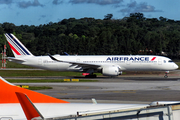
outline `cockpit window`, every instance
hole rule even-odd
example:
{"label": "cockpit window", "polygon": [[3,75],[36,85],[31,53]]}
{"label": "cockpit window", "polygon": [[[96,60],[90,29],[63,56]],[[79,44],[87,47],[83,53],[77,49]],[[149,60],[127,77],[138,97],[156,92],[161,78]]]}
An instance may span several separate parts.
{"label": "cockpit window", "polygon": [[167,62],[171,62],[170,63],[174,61],[170,60]]}

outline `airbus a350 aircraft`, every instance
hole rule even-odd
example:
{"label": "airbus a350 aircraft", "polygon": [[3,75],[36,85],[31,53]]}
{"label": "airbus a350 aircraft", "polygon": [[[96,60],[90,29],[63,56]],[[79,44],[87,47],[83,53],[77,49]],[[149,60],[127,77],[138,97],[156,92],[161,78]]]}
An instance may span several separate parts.
{"label": "airbus a350 aircraft", "polygon": [[178,67],[172,60],[168,58],[163,56],[147,55],[98,55],[94,56],[90,55],[86,56],[85,55],[71,56],[72,55],[62,56],[58,55],[52,56],[51,55],[47,56],[34,56],[17,38],[12,34],[10,34],[6,33],[5,36],[8,42],[15,57],[8,57],[9,60],[17,63],[26,65],[43,69],[58,71],[70,71],[83,72],[85,76],[86,75],[91,75],[94,73],[101,73],[105,76],[117,76],[122,74],[122,71],[166,71],[165,77],[167,77],[168,70],[169,71],[174,70],[178,68]]}
{"label": "airbus a350 aircraft", "polygon": [[[111,111],[118,111],[127,110],[140,109],[148,107],[155,104],[175,104],[180,102],[180,101],[160,101],[151,103],[150,105],[146,104],[109,104],[89,103],[70,103],[66,101],[59,99],[54,98],[43,94],[39,93],[26,89],[18,87],[8,82],[0,76],[0,120],[36,120],[41,119],[45,120],[49,118],[50,119],[60,118],[70,116],[80,116],[83,114],[95,114],[105,112],[107,113]],[[137,113],[136,112],[134,116],[135,118]],[[106,116],[102,116],[102,120],[104,117]],[[116,117],[117,119],[117,114]]]}

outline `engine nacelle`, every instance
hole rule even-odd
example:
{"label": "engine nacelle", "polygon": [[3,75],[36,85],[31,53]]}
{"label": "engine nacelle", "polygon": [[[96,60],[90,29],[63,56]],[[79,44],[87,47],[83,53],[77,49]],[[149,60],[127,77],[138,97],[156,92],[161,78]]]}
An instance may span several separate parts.
{"label": "engine nacelle", "polygon": [[116,66],[106,66],[102,68],[102,74],[105,76],[117,76],[123,72],[120,71],[120,67]]}

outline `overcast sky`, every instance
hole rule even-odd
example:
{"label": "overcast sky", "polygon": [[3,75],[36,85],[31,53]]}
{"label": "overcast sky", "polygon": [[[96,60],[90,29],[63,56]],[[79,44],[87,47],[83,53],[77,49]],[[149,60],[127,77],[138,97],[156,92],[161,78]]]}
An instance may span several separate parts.
{"label": "overcast sky", "polygon": [[97,19],[104,19],[104,16],[108,14],[113,14],[113,18],[116,19],[121,19],[124,17],[129,16],[130,13],[133,13],[138,12],[143,13],[146,18],[158,18],[161,16],[169,19],[180,20],[180,14],[179,16],[180,10],[180,0],[0,0],[0,23],[8,22],[13,23],[16,25],[34,25],[47,24],[50,22],[58,22],[64,19],[74,18],[78,19],[86,17],[91,17]]}

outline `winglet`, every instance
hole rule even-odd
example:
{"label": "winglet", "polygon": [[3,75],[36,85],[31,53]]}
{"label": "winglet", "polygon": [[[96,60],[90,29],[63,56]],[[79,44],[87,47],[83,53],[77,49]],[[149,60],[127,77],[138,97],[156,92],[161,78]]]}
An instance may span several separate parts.
{"label": "winglet", "polygon": [[27,120],[38,119],[44,119],[44,118],[35,106],[28,97],[28,96],[24,94],[19,92],[15,92],[18,99],[24,112],[26,116]]}
{"label": "winglet", "polygon": [[68,56],[70,55],[66,52],[63,53]]}
{"label": "winglet", "polygon": [[60,62],[62,62],[64,61],[58,60],[48,53],[47,54],[52,60]]}
{"label": "winglet", "polygon": [[92,98],[92,100],[93,104],[97,104],[97,102],[95,98]]}

